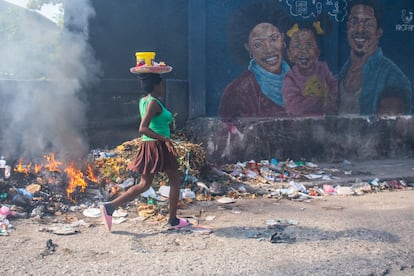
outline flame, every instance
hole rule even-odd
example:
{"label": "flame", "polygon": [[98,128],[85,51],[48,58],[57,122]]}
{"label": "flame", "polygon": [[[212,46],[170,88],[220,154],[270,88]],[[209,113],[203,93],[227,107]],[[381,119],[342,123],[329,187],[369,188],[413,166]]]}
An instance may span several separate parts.
{"label": "flame", "polygon": [[88,178],[93,182],[97,182],[98,179],[97,178],[93,171],[93,170],[90,164],[87,164],[87,170]]}
{"label": "flame", "polygon": [[14,169],[15,172],[21,173],[26,175],[26,176],[28,175],[30,171],[31,164],[30,162],[27,166],[23,165],[23,159],[19,159],[19,161],[15,168]]}
{"label": "flame", "polygon": [[73,200],[72,195],[78,186],[79,187],[81,192],[84,192],[87,186],[83,173],[75,168],[73,163],[72,161],[71,165],[66,168],[65,171],[67,174],[69,179],[68,186],[66,190],[68,199],[69,199]]}
{"label": "flame", "polygon": [[[95,174],[91,165],[92,164],[87,164],[86,173],[85,171],[86,177],[81,170],[76,169],[72,161],[69,166],[65,168],[62,167],[62,162],[55,160],[55,154],[51,153],[50,155],[43,155],[47,162],[44,164],[35,164],[29,163],[26,165],[24,164],[24,160],[21,158],[16,166],[15,165],[14,171],[28,176],[31,171],[36,174],[40,172],[41,169],[45,168],[52,172],[62,173],[63,172],[67,174],[68,180],[68,185],[66,190],[68,199],[74,201],[72,194],[79,188],[79,192],[84,192],[88,184],[87,183],[86,178],[93,182],[97,182],[98,178]],[[52,183],[54,176],[52,176],[49,182]]]}
{"label": "flame", "polygon": [[34,167],[34,172],[35,174],[39,173],[39,172],[43,167],[43,165],[39,164],[35,164]]}
{"label": "flame", "polygon": [[44,167],[46,167],[52,172],[61,172],[61,169],[59,168],[62,164],[63,163],[55,160],[55,155],[56,154],[52,153],[49,155],[44,155],[44,157],[48,162],[48,164]]}

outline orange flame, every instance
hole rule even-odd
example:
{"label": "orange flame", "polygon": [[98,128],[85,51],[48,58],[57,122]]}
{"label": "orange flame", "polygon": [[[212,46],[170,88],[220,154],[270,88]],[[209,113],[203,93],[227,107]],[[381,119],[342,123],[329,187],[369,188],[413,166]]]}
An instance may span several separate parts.
{"label": "orange flame", "polygon": [[57,161],[56,162],[54,153],[49,154],[51,155],[44,155],[44,157],[48,162],[49,163],[45,166],[50,170],[48,171],[55,172],[61,172],[61,169],[59,168],[62,164],[62,162]]}
{"label": "orange flame", "polygon": [[35,164],[34,167],[34,172],[35,174],[39,173],[39,172],[43,167],[43,165],[37,164]]}
{"label": "orange flame", "polygon": [[96,175],[95,175],[93,170],[90,164],[88,162],[87,167],[87,171],[89,179],[94,182],[97,182],[98,179],[97,179]]}
{"label": "orange flame", "polygon": [[67,197],[72,200],[72,195],[78,186],[79,187],[81,192],[84,192],[87,186],[83,173],[79,170],[75,169],[73,163],[71,163],[71,165],[65,169],[66,174],[67,173],[69,180],[67,190]]}
{"label": "orange flame", "polygon": [[[47,164],[34,164],[30,163],[24,166],[24,160],[20,159],[17,165],[15,166],[14,171],[23,174],[28,175],[32,170],[35,174],[39,173],[42,168],[46,168],[51,172],[65,172],[68,177],[68,186],[66,190],[68,199],[74,201],[72,195],[79,186],[80,188],[80,192],[84,192],[87,186],[86,179],[82,171],[75,168],[73,162],[69,166],[62,170],[62,164],[64,163],[55,160],[55,154],[51,153],[50,155],[43,155],[47,162]],[[88,179],[96,183],[98,178],[95,174],[91,165],[87,163],[87,169],[86,173]]]}
{"label": "orange flame", "polygon": [[31,163],[27,164],[29,165],[24,166],[23,163],[23,159],[19,159],[19,162],[14,169],[15,172],[21,173],[26,175],[26,176],[28,175],[30,171]]}

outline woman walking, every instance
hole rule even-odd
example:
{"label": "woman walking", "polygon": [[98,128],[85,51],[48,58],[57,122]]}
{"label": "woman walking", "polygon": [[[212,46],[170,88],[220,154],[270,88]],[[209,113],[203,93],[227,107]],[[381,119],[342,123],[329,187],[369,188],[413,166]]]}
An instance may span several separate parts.
{"label": "woman walking", "polygon": [[142,193],[148,190],[157,172],[164,172],[168,175],[170,189],[169,196],[169,216],[168,223],[173,229],[178,229],[189,225],[188,220],[176,217],[180,188],[180,178],[178,168],[178,163],[176,157],[176,150],[170,139],[170,124],[172,121],[172,113],[166,109],[161,100],[164,96],[164,86],[159,73],[140,73],[138,76],[141,83],[141,87],[148,93],[139,101],[139,107],[141,118],[141,122],[139,128],[139,133],[142,134],[142,143],[136,158],[127,168],[141,175],[140,182],[136,185],[132,187],[126,192],[112,201],[101,206],[101,212],[107,229],[111,232],[112,219],[112,215],[115,209],[127,202],[132,200]]}

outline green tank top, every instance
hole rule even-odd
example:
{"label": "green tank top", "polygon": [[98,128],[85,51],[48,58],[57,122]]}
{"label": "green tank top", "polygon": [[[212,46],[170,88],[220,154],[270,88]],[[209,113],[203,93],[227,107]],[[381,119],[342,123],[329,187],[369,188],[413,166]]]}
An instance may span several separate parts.
{"label": "green tank top", "polygon": [[[153,100],[157,101],[160,106],[162,110],[161,113],[153,117],[149,124],[149,128],[158,134],[165,137],[170,138],[170,125],[173,119],[171,111],[168,111],[160,101],[154,97],[148,96],[141,99],[139,103],[139,109],[141,118],[143,118],[146,112],[149,102]],[[152,138],[142,134],[142,141],[149,141],[158,140]]]}

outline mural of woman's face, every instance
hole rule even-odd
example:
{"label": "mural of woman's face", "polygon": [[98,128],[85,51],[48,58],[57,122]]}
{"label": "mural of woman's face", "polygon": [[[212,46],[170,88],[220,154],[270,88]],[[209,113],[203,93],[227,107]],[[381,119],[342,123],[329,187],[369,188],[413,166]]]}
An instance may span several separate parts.
{"label": "mural of woman's face", "polygon": [[283,49],[284,37],[277,27],[269,23],[260,23],[253,28],[249,35],[248,44],[244,46],[250,53],[252,57],[256,62],[260,66],[267,71],[277,74],[281,74],[281,66],[283,55]]}
{"label": "mural of woman's face", "polygon": [[376,51],[378,46],[379,40],[382,34],[382,29],[377,29],[377,23],[376,19],[374,15],[374,9],[371,7],[363,5],[355,5],[351,10],[348,21],[347,25],[348,31],[348,41],[350,46],[352,50],[355,55],[360,56],[370,55]]}
{"label": "mural of woman's face", "polygon": [[314,72],[317,61],[319,57],[320,53],[315,37],[312,31],[304,29],[299,31],[295,32],[291,38],[288,49],[288,55],[291,62],[299,67],[299,71],[305,74],[309,74]]}

